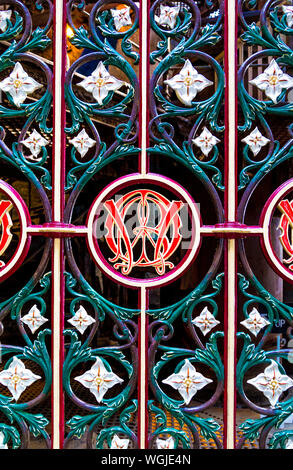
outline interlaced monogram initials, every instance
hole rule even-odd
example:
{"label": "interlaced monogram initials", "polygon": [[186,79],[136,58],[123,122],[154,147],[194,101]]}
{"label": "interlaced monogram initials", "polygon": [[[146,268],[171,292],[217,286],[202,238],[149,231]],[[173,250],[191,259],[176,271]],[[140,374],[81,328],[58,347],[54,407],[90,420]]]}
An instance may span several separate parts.
{"label": "interlaced monogram initials", "polygon": [[[0,256],[5,252],[9,245],[11,241],[12,237],[10,230],[13,224],[9,213],[13,206],[13,204],[9,201],[5,200],[1,200],[0,203],[0,218],[1,228],[0,251]],[[5,266],[5,265],[4,261],[0,260],[0,269]]]}
{"label": "interlaced monogram initials", "polygon": [[134,267],[153,267],[159,275],[164,275],[167,268],[172,269],[175,265],[168,260],[179,246],[182,239],[180,232],[181,224],[180,211],[184,204],[180,201],[171,201],[157,192],[148,189],[146,190],[134,190],[121,197],[118,201],[110,200],[105,201],[104,206],[108,213],[105,224],[107,231],[105,238],[109,248],[114,253],[114,257],[109,260],[117,270],[121,268],[122,274],[128,275]]}

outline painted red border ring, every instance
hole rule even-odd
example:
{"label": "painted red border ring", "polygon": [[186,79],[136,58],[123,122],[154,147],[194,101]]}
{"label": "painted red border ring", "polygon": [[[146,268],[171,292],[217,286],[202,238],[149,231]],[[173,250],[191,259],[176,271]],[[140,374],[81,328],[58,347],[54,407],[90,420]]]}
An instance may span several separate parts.
{"label": "painted red border ring", "polygon": [[[125,286],[138,289],[142,287],[150,288],[154,288],[162,286],[174,281],[183,274],[196,257],[200,247],[201,239],[201,235],[200,231],[201,223],[199,211],[197,205],[184,188],[174,181],[161,175],[151,173],[143,174],[137,173],[125,176],[116,180],[106,187],[95,199],[89,211],[86,224],[88,229],[87,236],[87,242],[89,251],[94,261],[107,276],[116,282]],[[187,203],[191,215],[192,223],[192,238],[188,252],[177,266],[165,275],[148,279],[141,279],[125,276],[114,269],[105,259],[103,255],[97,246],[96,241],[93,235],[93,228],[97,210],[106,197],[111,197],[113,194],[126,187],[135,185],[133,183],[140,184],[145,183],[163,187],[167,189]]]}
{"label": "painted red border ring", "polygon": [[0,269],[0,282],[6,279],[14,273],[19,267],[21,263],[26,256],[30,246],[31,238],[27,232],[27,228],[30,224],[30,218],[28,209],[25,203],[19,194],[15,191],[13,187],[0,179],[0,192],[5,194],[13,204],[13,208],[17,211],[19,217],[20,223],[20,236],[17,248],[12,258],[7,263],[4,267]]}
{"label": "painted red border ring", "polygon": [[293,285],[293,272],[286,268],[279,259],[276,255],[274,251],[271,239],[271,234],[270,229],[273,215],[278,205],[283,197],[287,195],[291,191],[293,191],[293,178],[284,183],[275,190],[268,200],[263,209],[260,218],[260,225],[263,229],[263,235],[261,239],[261,243],[262,249],[268,262],[275,272],[281,276],[284,280],[288,281]]}

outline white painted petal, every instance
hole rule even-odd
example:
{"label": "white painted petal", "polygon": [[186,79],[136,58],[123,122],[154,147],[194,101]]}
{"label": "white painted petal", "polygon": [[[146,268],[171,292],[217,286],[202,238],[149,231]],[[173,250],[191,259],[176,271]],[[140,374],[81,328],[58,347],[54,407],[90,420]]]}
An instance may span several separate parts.
{"label": "white painted petal", "polygon": [[285,448],[288,449],[293,449],[293,440],[291,437],[289,440],[288,438]]}
{"label": "white painted petal", "polygon": [[75,380],[79,382],[87,388],[90,388],[94,380],[94,376],[93,375],[90,371],[86,371],[85,373],[80,376],[75,377],[74,381]]}
{"label": "white painted petal", "polygon": [[0,450],[4,449],[8,449],[8,445],[6,444],[4,444],[4,436],[3,432],[0,431]]}
{"label": "white painted petal", "polygon": [[174,449],[175,447],[175,442],[173,438],[174,437],[170,437],[166,439],[161,439],[157,438],[156,440],[157,448],[160,449]]}
{"label": "white painted petal", "polygon": [[187,376],[191,377],[195,375],[196,374],[196,370],[194,366],[192,365],[188,359],[185,359],[184,365],[182,367],[179,372],[181,376],[187,377]]}
{"label": "white painted petal", "polygon": [[183,382],[183,378],[181,375],[177,374],[174,373],[167,378],[163,380],[162,381],[162,382],[171,386],[175,389],[178,390],[181,385]]}
{"label": "white painted petal", "polygon": [[103,362],[100,357],[97,357],[95,362],[91,368],[91,373],[94,375],[104,376],[108,373]]}
{"label": "white painted petal", "polygon": [[115,433],[111,442],[111,449],[127,449],[129,445],[130,440],[128,439],[120,439],[118,435],[116,434]]}
{"label": "white painted petal", "polygon": [[93,381],[90,387],[89,386],[90,391],[95,397],[98,403],[102,402],[104,396],[108,390],[109,387],[104,383],[98,387]]}
{"label": "white painted petal", "polygon": [[3,10],[5,11],[0,11],[0,30],[3,32],[5,32],[7,28],[8,24],[8,20],[12,19],[11,18],[12,12],[12,10]]}

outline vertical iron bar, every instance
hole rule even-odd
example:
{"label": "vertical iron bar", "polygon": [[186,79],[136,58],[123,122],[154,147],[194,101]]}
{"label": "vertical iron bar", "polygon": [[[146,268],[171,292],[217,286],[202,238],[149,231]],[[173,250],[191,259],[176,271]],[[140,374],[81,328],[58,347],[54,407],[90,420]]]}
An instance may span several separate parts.
{"label": "vertical iron bar", "polygon": [[[237,80],[237,2],[234,0],[225,0],[225,33],[224,40],[226,84],[225,99],[225,216],[225,221],[231,224],[236,223],[237,203]],[[236,323],[237,301],[237,252],[235,239],[230,239],[225,242],[225,258],[224,262],[225,270],[225,380],[224,407],[224,447],[230,449],[235,448],[236,411],[235,369],[236,357]]]}
{"label": "vertical iron bar", "polygon": [[[65,110],[64,87],[66,64],[66,38],[65,34],[66,18],[65,14],[66,10],[66,4],[65,0],[55,0],[54,7],[53,50],[53,153],[52,161],[53,185],[52,199],[53,212],[53,221],[59,223],[63,222],[64,198],[65,152]],[[64,346],[63,337],[64,305],[64,280],[63,276],[64,268],[64,257],[63,240],[60,238],[54,238],[52,252],[52,366],[53,370],[52,391],[52,448],[57,449],[62,448],[64,435],[64,408],[62,388],[62,378],[63,350]]]}
{"label": "vertical iron bar", "polygon": [[[139,170],[142,175],[147,174],[149,165],[147,151],[149,144],[149,132],[148,134],[149,118],[148,100],[149,92],[149,52],[150,48],[149,44],[150,30],[149,20],[150,0],[140,0],[140,42],[139,46],[140,50],[140,68],[139,72],[140,82],[140,103],[139,126],[139,145],[141,150],[139,160]],[[148,425],[147,406],[148,397],[147,366],[147,345],[148,337],[147,333],[148,327],[147,311],[148,301],[148,290],[143,286],[140,291],[140,310],[141,310],[139,322],[139,373],[138,396],[138,434],[139,448],[143,449],[147,448]]]}

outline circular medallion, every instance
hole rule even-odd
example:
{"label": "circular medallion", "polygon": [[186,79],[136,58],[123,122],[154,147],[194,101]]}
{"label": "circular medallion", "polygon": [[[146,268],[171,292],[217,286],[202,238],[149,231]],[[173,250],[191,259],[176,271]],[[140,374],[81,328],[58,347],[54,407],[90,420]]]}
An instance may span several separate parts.
{"label": "circular medallion", "polygon": [[[18,193],[8,184],[0,180],[0,280],[2,281],[11,275],[17,268],[26,255],[30,244],[30,237],[27,236],[27,227],[30,223],[30,220],[27,208],[24,202]],[[14,227],[16,228],[14,233]]]}
{"label": "circular medallion", "polygon": [[200,215],[196,204],[185,190],[175,182],[162,176],[148,173],[147,175],[135,174],[120,178],[104,189],[95,200],[90,209],[87,222],[88,232],[88,244],[91,255],[96,263],[110,278],[129,287],[157,287],[168,283],[182,275],[197,254],[200,244]]}
{"label": "circular medallion", "polygon": [[[293,284],[293,179],[290,179],[279,187],[272,195],[267,202],[261,214],[260,224],[263,228],[263,237],[261,243],[268,262],[279,275]],[[278,222],[273,224],[273,219]]]}

